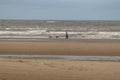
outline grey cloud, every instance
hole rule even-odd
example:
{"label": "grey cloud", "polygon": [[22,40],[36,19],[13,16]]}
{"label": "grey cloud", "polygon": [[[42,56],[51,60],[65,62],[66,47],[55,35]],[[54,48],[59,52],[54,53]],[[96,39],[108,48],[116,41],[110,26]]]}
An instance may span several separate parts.
{"label": "grey cloud", "polygon": [[119,15],[120,13],[120,0],[0,0],[0,8],[1,12],[0,15],[0,19],[5,19],[3,18],[9,19],[13,18],[22,19],[120,19]]}

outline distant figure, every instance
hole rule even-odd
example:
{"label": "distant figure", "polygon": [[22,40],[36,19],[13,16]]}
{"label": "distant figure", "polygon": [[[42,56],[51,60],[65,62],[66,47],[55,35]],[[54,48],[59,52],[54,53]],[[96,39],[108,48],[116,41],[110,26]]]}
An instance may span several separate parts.
{"label": "distant figure", "polygon": [[68,39],[69,35],[68,37],[68,32],[66,30],[66,39]]}
{"label": "distant figure", "polygon": [[52,38],[52,36],[49,36],[49,38]]}
{"label": "distant figure", "polygon": [[59,36],[56,36],[56,38],[59,38]]}

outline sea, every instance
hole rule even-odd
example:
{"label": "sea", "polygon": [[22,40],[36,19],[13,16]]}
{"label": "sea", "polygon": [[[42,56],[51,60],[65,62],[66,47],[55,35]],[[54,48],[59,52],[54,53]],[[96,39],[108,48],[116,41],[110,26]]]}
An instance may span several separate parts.
{"label": "sea", "polygon": [[118,20],[0,20],[0,39],[33,39],[115,39],[119,40],[120,38],[120,21]]}

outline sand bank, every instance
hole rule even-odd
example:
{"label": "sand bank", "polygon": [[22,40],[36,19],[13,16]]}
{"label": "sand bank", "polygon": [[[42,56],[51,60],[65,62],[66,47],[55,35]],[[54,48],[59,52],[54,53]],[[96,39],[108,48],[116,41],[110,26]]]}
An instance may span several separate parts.
{"label": "sand bank", "polygon": [[93,56],[100,56],[98,55],[103,56],[101,55],[106,56],[120,56],[120,43],[118,42],[114,43],[110,42],[78,42],[80,41],[76,42],[48,42],[50,41],[46,42],[33,42],[15,41],[11,42],[13,41],[0,41],[0,54],[23,54],[27,55],[28,54],[33,55],[31,54],[36,55],[34,54],[39,55],[39,54],[42,55],[77,55],[90,56],[88,55]]}

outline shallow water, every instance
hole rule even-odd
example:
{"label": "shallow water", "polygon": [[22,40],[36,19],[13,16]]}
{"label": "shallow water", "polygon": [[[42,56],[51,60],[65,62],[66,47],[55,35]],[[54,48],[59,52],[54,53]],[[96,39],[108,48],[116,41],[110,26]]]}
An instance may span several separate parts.
{"label": "shallow water", "polygon": [[120,61],[120,56],[75,56],[61,55],[0,55],[0,58],[9,59],[56,59],[69,60],[77,60],[90,61]]}

